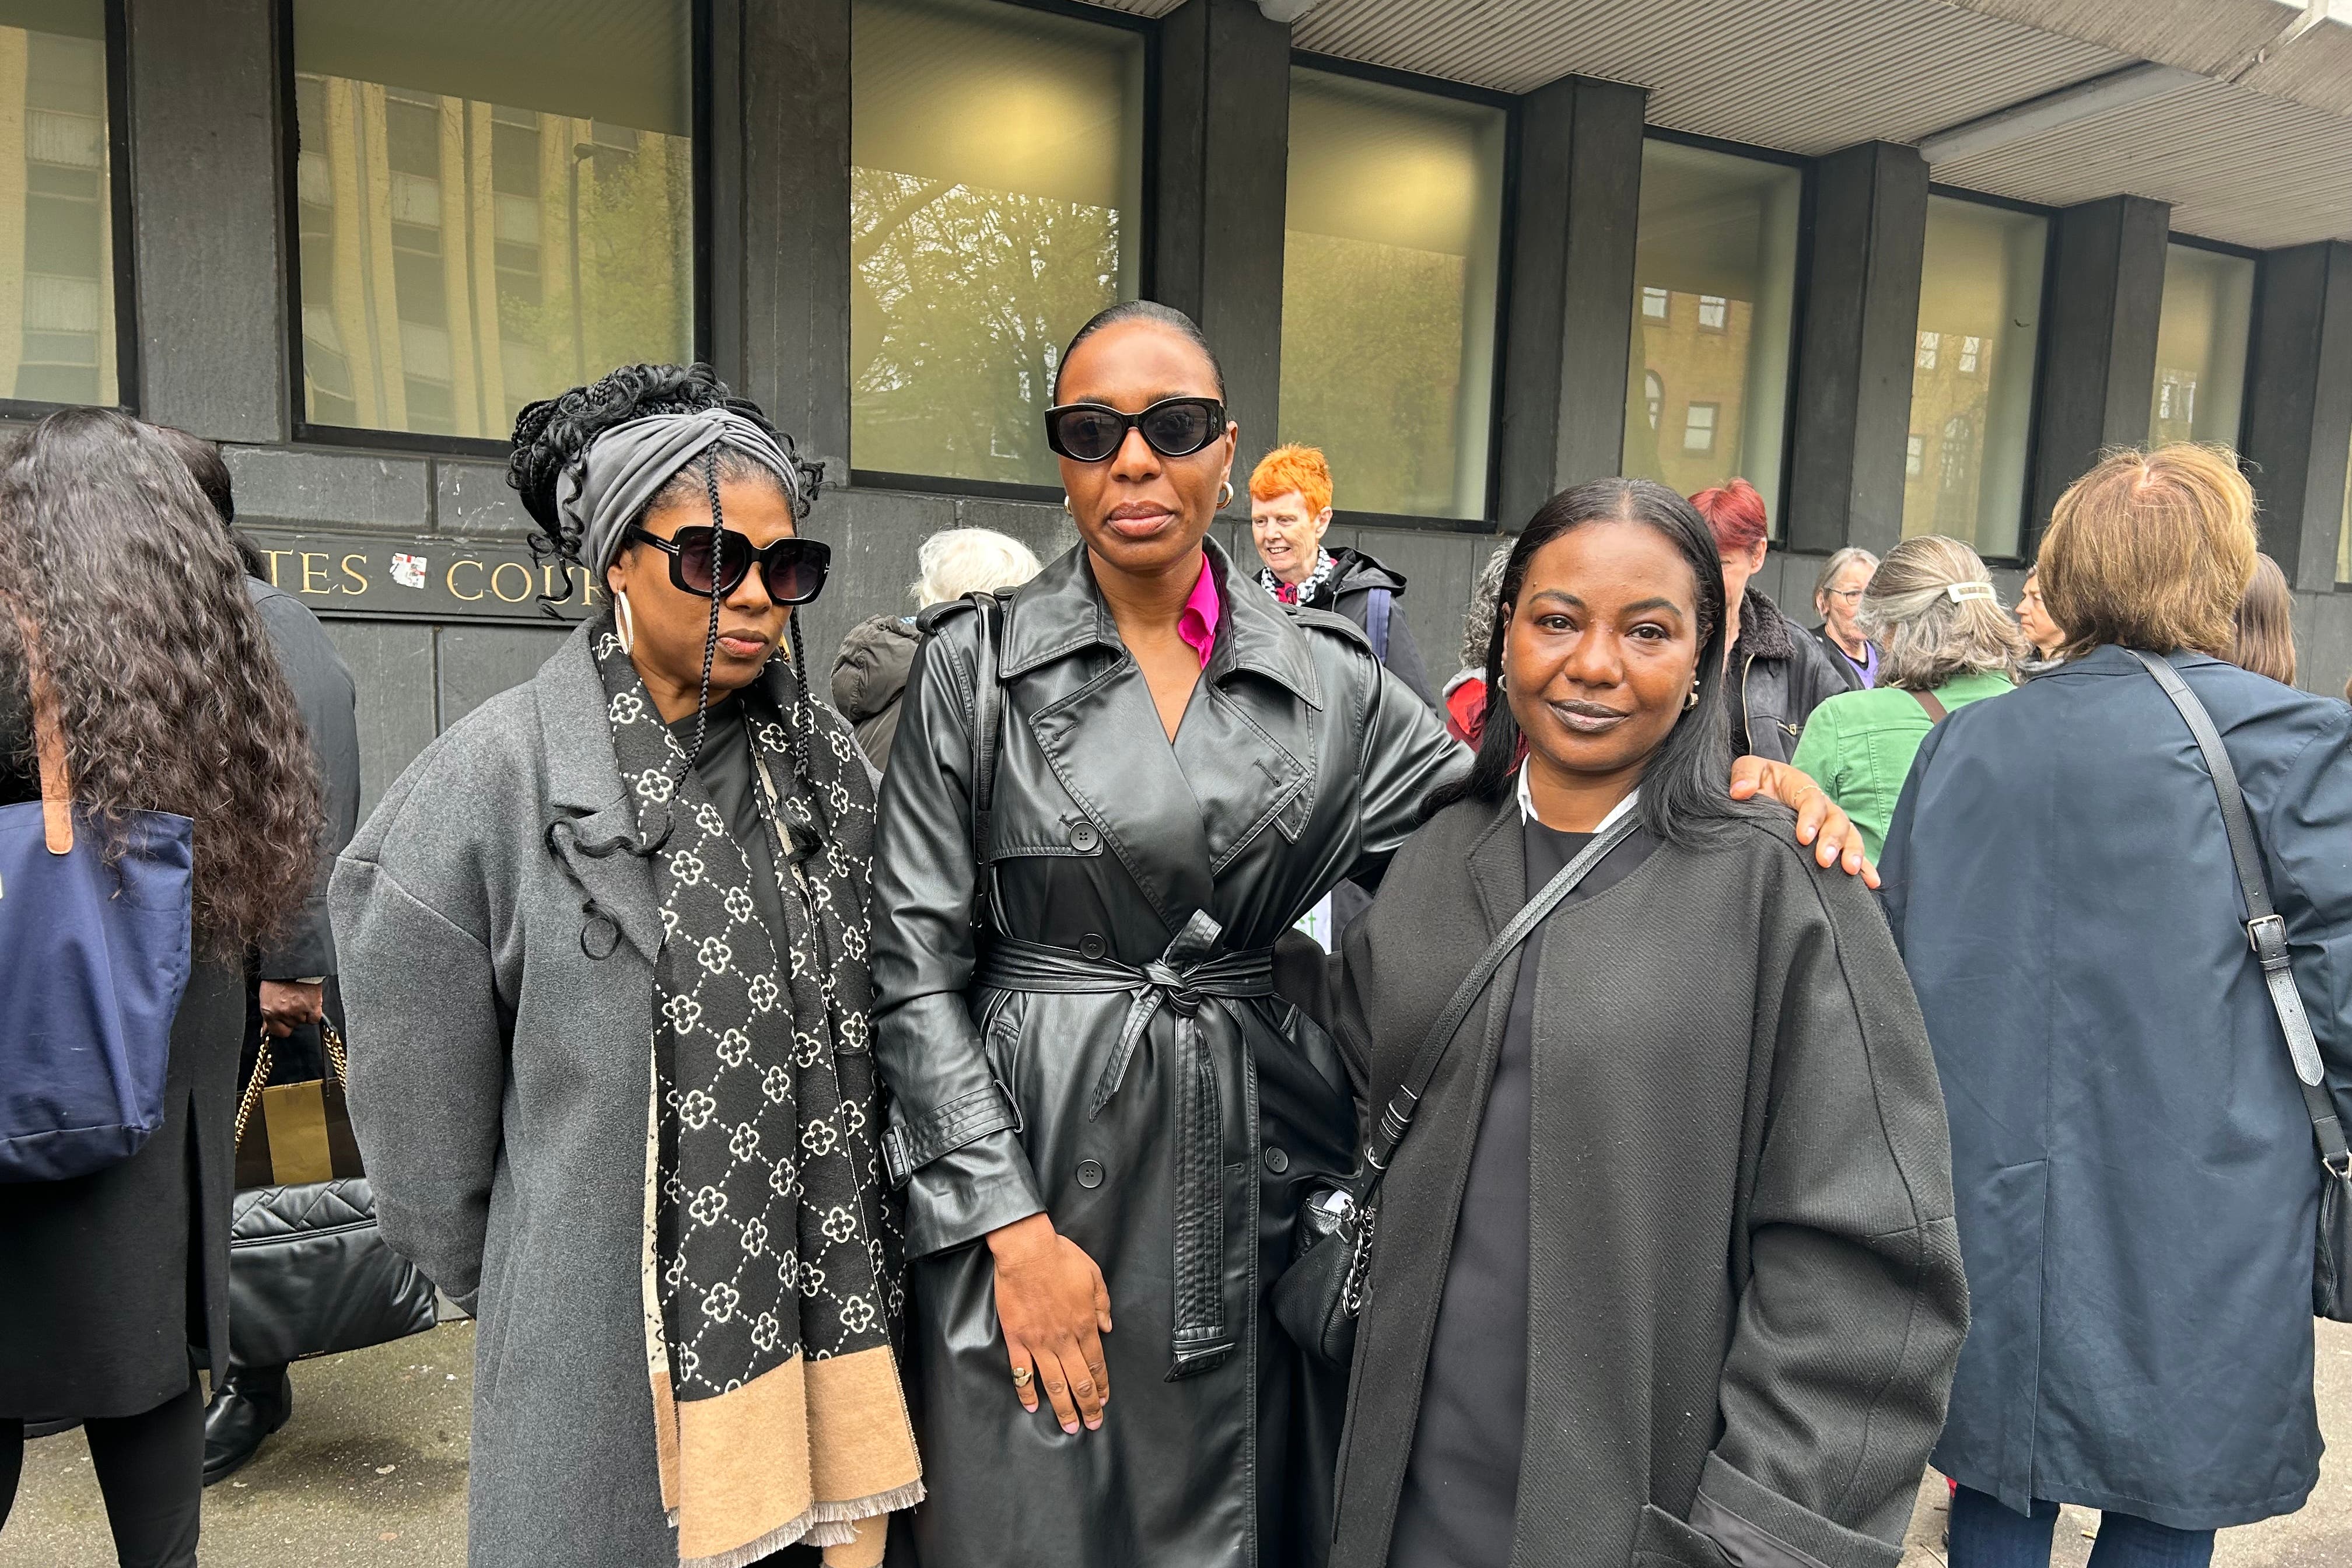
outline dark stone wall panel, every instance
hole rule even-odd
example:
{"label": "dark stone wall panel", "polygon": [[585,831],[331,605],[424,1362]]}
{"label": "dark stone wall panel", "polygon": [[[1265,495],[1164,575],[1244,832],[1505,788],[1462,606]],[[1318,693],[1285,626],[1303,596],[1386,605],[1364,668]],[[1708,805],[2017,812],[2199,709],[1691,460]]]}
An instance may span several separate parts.
{"label": "dark stone wall panel", "polygon": [[425,458],[384,457],[287,447],[229,447],[223,451],[231,473],[239,516],[292,522],[382,526],[421,533],[430,526],[434,488],[430,464]]}
{"label": "dark stone wall panel", "polygon": [[[2263,548],[2279,561],[2294,587],[2316,593],[2333,588],[2352,437],[2352,243],[2326,242],[2267,253],[2259,270],[2242,446],[2260,502]],[[2336,614],[2352,616],[2352,600],[2338,599]]]}
{"label": "dark stone wall panel", "polygon": [[537,531],[537,526],[507,480],[505,465],[444,459],[434,463],[435,531],[457,538],[523,537]]}
{"label": "dark stone wall panel", "polygon": [[2134,196],[2116,196],[2064,210],[2055,220],[2036,409],[2033,468],[2021,552],[2030,554],[2058,498],[2110,446],[2145,444],[2155,369],[2169,214],[2168,205]]}
{"label": "dark stone wall panel", "polygon": [[387,787],[436,734],[437,691],[435,672],[435,628],[427,625],[326,619],[322,624],[352,671],[356,689],[356,711],[361,750],[362,817],[373,810]]}
{"label": "dark stone wall panel", "polygon": [[455,626],[437,629],[437,684],[439,728],[446,731],[495,696],[530,679],[570,633],[568,629],[552,627]]}

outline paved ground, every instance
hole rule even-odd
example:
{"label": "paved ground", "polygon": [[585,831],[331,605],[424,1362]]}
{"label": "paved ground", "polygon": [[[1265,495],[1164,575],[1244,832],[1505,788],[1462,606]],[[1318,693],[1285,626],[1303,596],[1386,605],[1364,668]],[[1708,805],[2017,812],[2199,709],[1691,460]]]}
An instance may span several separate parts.
{"label": "paved ground", "polygon": [[[463,1568],[465,1469],[473,1328],[460,1321],[411,1340],[296,1368],[296,1417],[244,1472],[207,1493],[203,1559],[206,1568]],[[2313,1501],[2297,1515],[2221,1535],[2216,1568],[2338,1568],[2352,1562],[2352,1326],[2322,1323],[2317,1341],[2322,1426],[2335,1442]],[[114,1568],[100,1501],[79,1433],[31,1444],[18,1507],[0,1537],[0,1568]],[[1904,1568],[1939,1568],[1945,1484],[1931,1474],[1924,1483]],[[2053,1568],[2084,1568],[2097,1516],[2069,1510],[2059,1524]]]}

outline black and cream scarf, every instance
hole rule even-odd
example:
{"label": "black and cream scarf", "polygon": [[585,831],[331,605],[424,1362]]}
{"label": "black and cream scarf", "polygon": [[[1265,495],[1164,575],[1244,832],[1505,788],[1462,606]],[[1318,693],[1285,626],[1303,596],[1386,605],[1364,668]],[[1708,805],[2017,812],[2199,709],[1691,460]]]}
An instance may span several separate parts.
{"label": "black and cream scarf", "polygon": [[1278,578],[1270,568],[1261,567],[1257,574],[1258,581],[1281,603],[1318,608],[1319,602],[1332,600],[1336,593],[1336,578],[1339,563],[1334,555],[1318,548],[1317,564],[1309,577],[1296,585]]}
{"label": "black and cream scarf", "polygon": [[752,894],[753,865],[656,710],[607,616],[591,635],[619,769],[654,866],[664,939],[655,964],[642,1273],[662,1492],[688,1568],[740,1568],[799,1540],[821,1546],[831,1568],[864,1568],[880,1561],[887,1513],[921,1500],[920,1472],[892,1347],[903,1306],[898,1268],[902,1247],[878,1163],[877,1081],[869,1049],[868,900],[875,807],[864,759],[839,717],[806,695],[781,658],[740,694],[776,858],[787,930],[772,933]]}

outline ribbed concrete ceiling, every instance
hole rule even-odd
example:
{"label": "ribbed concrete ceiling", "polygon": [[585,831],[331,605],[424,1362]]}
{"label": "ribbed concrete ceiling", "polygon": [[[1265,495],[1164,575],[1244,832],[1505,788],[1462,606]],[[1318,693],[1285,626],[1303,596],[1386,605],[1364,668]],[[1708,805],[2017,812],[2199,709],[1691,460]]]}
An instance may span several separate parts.
{"label": "ribbed concrete ceiling", "polygon": [[[2332,0],[2336,14],[2282,42],[2307,15],[2287,0],[1323,0],[1293,32],[1300,48],[1517,94],[1573,73],[1632,83],[1649,89],[1648,118],[1655,125],[1812,155],[1873,138],[1906,143],[2147,58],[2214,78],[1935,168],[1938,182],[2056,205],[2126,193],[2170,202],[2177,230],[2263,248],[2352,236],[2352,0]],[[1102,0],[1137,15],[1164,15],[1179,0]]]}

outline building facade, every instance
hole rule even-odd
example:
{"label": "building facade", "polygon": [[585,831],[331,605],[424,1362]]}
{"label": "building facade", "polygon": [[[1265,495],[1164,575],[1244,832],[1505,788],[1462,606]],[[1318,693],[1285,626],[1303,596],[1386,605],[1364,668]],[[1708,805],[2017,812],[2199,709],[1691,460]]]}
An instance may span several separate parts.
{"label": "building facade", "polygon": [[1191,310],[1218,348],[1247,464],[1279,439],[1323,446],[1338,478],[1336,531],[1411,579],[1401,605],[1435,666],[1447,667],[1476,566],[1543,499],[1580,479],[1625,471],[1690,490],[1743,475],[1767,497],[1778,543],[1762,583],[1801,616],[1821,556],[1929,531],[1967,538],[2015,581],[2059,492],[2107,446],[2196,437],[2236,446],[2263,496],[2264,541],[2295,586],[2306,680],[2332,690],[2352,668],[2352,42],[2351,7],[2251,0],[0,0],[0,416],[21,422],[64,403],[115,404],[225,443],[245,523],[278,576],[322,616],[359,677],[368,801],[441,729],[534,669],[597,590],[530,550],[530,524],[503,482],[503,438],[520,407],[628,360],[706,358],[826,466],[812,532],[834,543],[837,572],[805,628],[820,665],[856,620],[907,608],[918,544],[940,527],[994,526],[1048,553],[1072,543],[1040,426],[1061,344],[1093,310],[1140,294]]}

